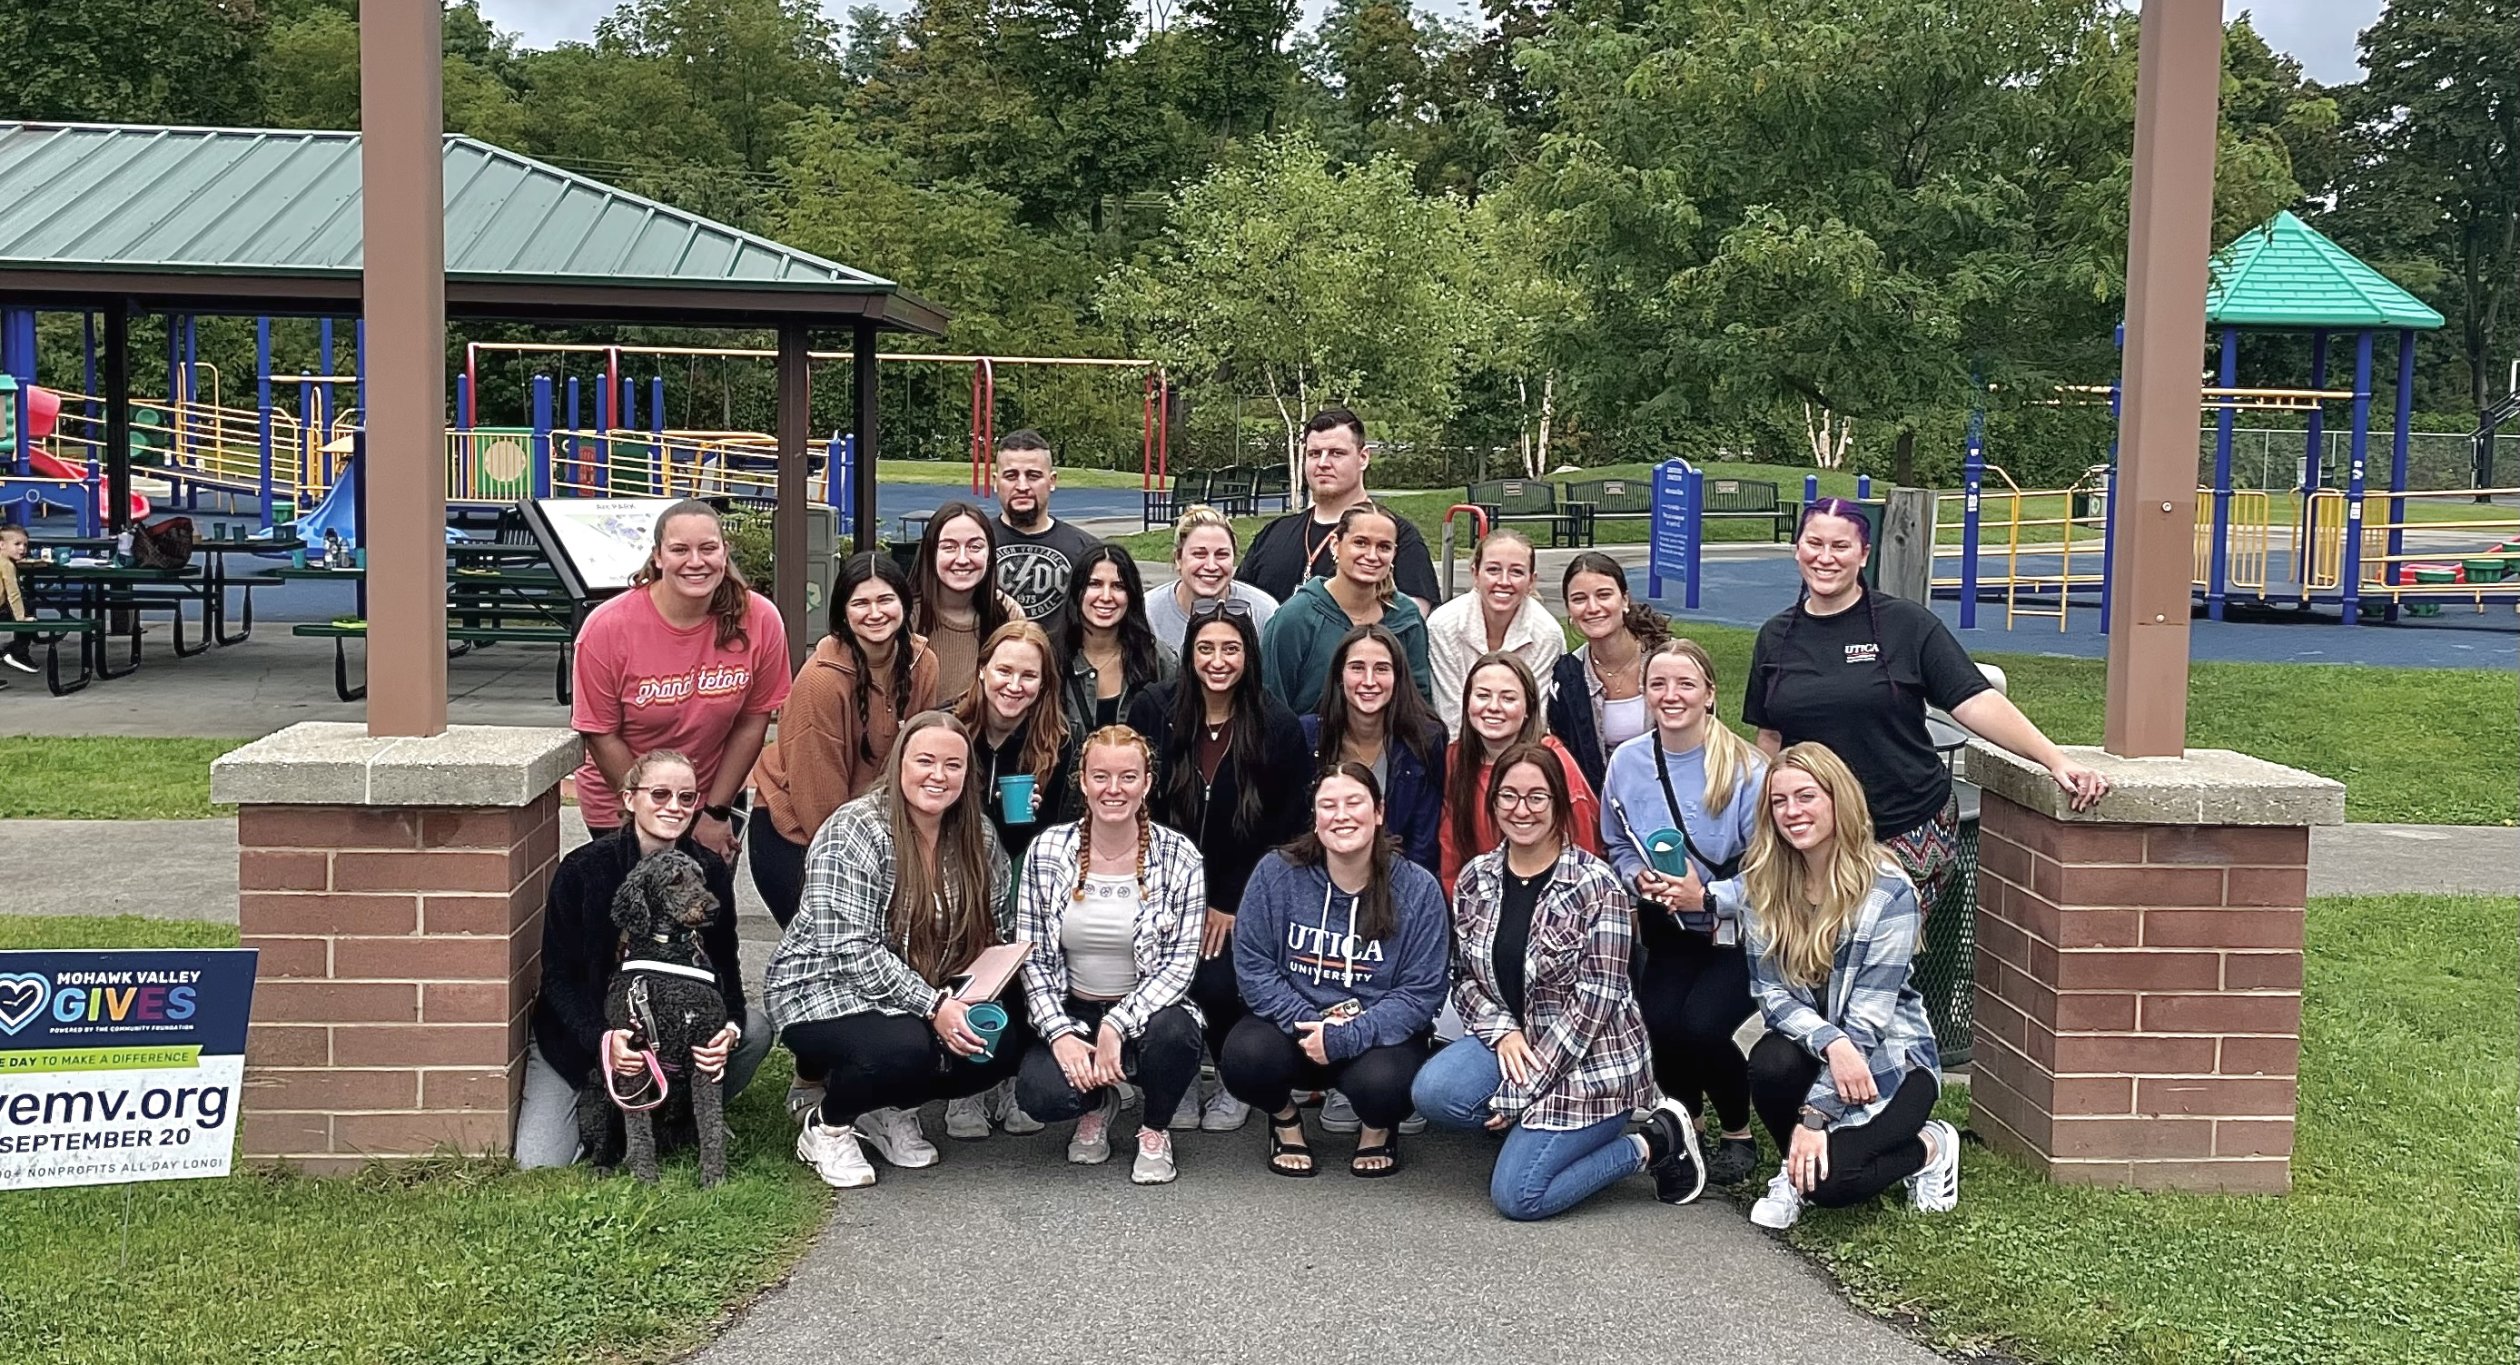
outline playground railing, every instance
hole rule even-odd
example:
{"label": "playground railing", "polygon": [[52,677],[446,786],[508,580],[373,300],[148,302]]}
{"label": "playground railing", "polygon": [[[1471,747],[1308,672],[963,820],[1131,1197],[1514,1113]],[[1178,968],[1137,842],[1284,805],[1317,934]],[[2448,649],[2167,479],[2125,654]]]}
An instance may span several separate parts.
{"label": "playground railing", "polygon": [[[2466,601],[2481,611],[2489,604],[2520,603],[2520,511],[2480,499],[2520,497],[2520,489],[2373,492],[2365,497],[2359,597],[2366,604],[2378,598],[2395,605]],[[2449,515],[2425,514],[2427,508],[2457,509]]]}
{"label": "playground railing", "polygon": [[[2007,630],[2020,618],[2056,618],[2060,632],[2067,628],[2073,590],[2104,590],[2108,491],[2106,469],[2095,468],[2073,486],[2061,489],[2022,490],[2001,466],[1985,461],[1962,490],[1935,494],[1930,587],[1959,597],[1962,626],[1974,626],[1977,603],[1989,593],[2001,594]],[[1956,526],[1959,535],[1946,539],[1946,531]],[[1987,488],[1989,474],[2001,488]]]}
{"label": "playground railing", "polygon": [[[2253,589],[2262,594],[2266,588],[2273,505],[2270,495],[2262,490],[2234,489],[2230,495],[2229,518],[2224,540],[2224,582],[2231,587]],[[2200,588],[2210,587],[2213,563],[2214,490],[2199,486],[2194,542],[2193,585]]]}
{"label": "playground railing", "polygon": [[[768,501],[777,497],[777,439],[759,432],[725,431],[552,430],[548,488],[557,496],[719,496]],[[809,493],[819,500],[834,504],[840,462],[826,458],[823,468],[808,480]]]}

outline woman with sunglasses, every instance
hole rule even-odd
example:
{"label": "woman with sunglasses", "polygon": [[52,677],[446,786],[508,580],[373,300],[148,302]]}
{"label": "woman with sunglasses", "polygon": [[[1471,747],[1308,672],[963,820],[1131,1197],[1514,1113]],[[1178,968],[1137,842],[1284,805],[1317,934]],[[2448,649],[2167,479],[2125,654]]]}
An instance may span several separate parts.
{"label": "woman with sunglasses", "polygon": [[[1184,676],[1149,689],[1134,701],[1128,725],[1149,739],[1156,757],[1154,819],[1186,835],[1204,856],[1207,901],[1191,997],[1203,1017],[1210,1054],[1219,1057],[1226,1036],[1243,1012],[1233,959],[1234,929],[1246,882],[1264,853],[1303,828],[1310,763],[1299,720],[1260,685],[1258,641],[1248,609],[1235,598],[1200,603],[1183,639]],[[1249,1110],[1222,1088],[1194,1118],[1188,1097],[1168,1121],[1169,1127],[1229,1131],[1243,1126]]]}
{"label": "woman with sunglasses", "polygon": [[1305,580],[1274,616],[1261,636],[1265,682],[1271,694],[1296,713],[1318,710],[1331,675],[1330,658],[1338,642],[1355,626],[1381,624],[1402,644],[1411,687],[1432,701],[1425,619],[1414,601],[1398,591],[1391,568],[1398,544],[1398,515],[1369,500],[1347,508],[1335,525],[1332,543],[1337,572],[1330,577]]}
{"label": "woman with sunglasses", "polygon": [[[1737,874],[1760,816],[1766,759],[1716,717],[1718,699],[1713,660],[1694,640],[1674,639],[1659,646],[1644,660],[1645,688],[1655,727],[1622,745],[1611,759],[1601,821],[1611,863],[1637,896],[1636,992],[1651,1041],[1654,1076],[1662,1092],[1701,1121],[1711,1114],[1721,1136],[1705,1163],[1705,1179],[1731,1186],[1755,1171],[1748,1072],[1732,1036],[1754,1009],[1738,918],[1705,909],[1703,887]],[[1684,1203],[1697,1192],[1660,1184],[1665,1202]]]}
{"label": "woman with sunglasses", "polygon": [[1070,732],[1081,735],[1122,723],[1138,693],[1177,674],[1177,654],[1171,644],[1159,643],[1149,624],[1146,599],[1138,566],[1125,548],[1104,541],[1087,550],[1075,564],[1071,579],[1073,600],[1061,620],[1061,645],[1066,664],[1062,699]]}
{"label": "woman with sunglasses", "polygon": [[640,1075],[642,1063],[606,1025],[606,996],[622,959],[621,935],[610,913],[614,898],[641,860],[670,849],[694,858],[721,910],[700,934],[731,1022],[709,1043],[692,1051],[696,1063],[719,1074],[729,1099],[747,1085],[769,1050],[773,1031],[766,1016],[746,1003],[735,921],[735,892],[730,865],[692,835],[703,797],[692,761],[671,750],[654,750],[635,759],[623,773],[623,824],[564,856],[553,875],[546,902],[540,963],[541,985],[533,1011],[514,1153],[520,1167],[561,1166],[576,1160],[580,1139],[576,1112],[580,1092],[596,1067],[608,1064],[625,1077]]}
{"label": "woman with sunglasses", "polygon": [[1469,859],[1496,847],[1501,838],[1487,802],[1497,759],[1508,750],[1524,745],[1539,744],[1555,754],[1566,768],[1575,843],[1586,852],[1600,857],[1599,802],[1571,755],[1544,729],[1542,703],[1534,676],[1516,655],[1496,652],[1481,659],[1469,672],[1463,691],[1464,732],[1446,753],[1444,814],[1439,829],[1440,882],[1452,889]]}
{"label": "woman with sunglasses", "polygon": [[1860,577],[1869,557],[1871,525],[1858,504],[1826,497],[1805,509],[1794,547],[1802,582],[1796,603],[1763,625],[1754,646],[1741,715],[1770,756],[1807,741],[1828,746],[1860,780],[1882,843],[1908,872],[1929,915],[1959,863],[1957,802],[1951,779],[1927,732],[1926,708],[1938,706],[1973,733],[2047,769],[2078,811],[2091,808],[2109,788],[2105,775],[2071,760],[1983,676],[1956,638],[1928,606],[1870,591]]}
{"label": "woman with sunglasses", "polygon": [[864,1148],[905,1169],[934,1165],[940,1156],[921,1131],[917,1109],[934,1100],[972,1098],[1012,1078],[1030,1041],[1019,985],[1011,982],[995,1003],[1004,1011],[1005,1027],[993,1039],[948,984],[985,950],[1014,937],[1010,865],[991,832],[974,772],[973,738],[951,713],[931,710],[903,726],[882,783],[826,821],[809,852],[803,901],[770,961],[763,986],[768,1008],[799,1065],[827,1076],[825,1094],[805,1116],[796,1155],[834,1188],[870,1187],[877,1179]]}
{"label": "woman with sunglasses", "polygon": [[927,640],[939,663],[936,705],[949,706],[960,700],[977,679],[980,646],[1008,621],[1024,619],[1022,608],[992,583],[995,536],[991,518],[975,504],[959,500],[943,503],[930,516],[909,571],[912,585],[911,629]]}
{"label": "woman with sunglasses", "polygon": [[1432,873],[1438,872],[1444,777],[1445,734],[1441,723],[1405,679],[1405,658],[1398,640],[1380,624],[1353,628],[1340,642],[1331,659],[1331,686],[1324,691],[1321,710],[1300,718],[1317,773],[1326,774],[1346,762],[1360,763],[1374,773],[1385,794],[1386,826],[1400,842],[1403,856]]}
{"label": "woman with sunglasses", "polygon": [[1669,1099],[1655,1106],[1641,1134],[1626,1132],[1631,1112],[1652,1102],[1646,1028],[1630,986],[1630,912],[1627,896],[1610,867],[1573,844],[1573,811],[1561,761],[1541,746],[1525,744],[1503,754],[1488,799],[1492,817],[1503,831],[1503,844],[1472,859],[1463,872],[1453,912],[1460,971],[1453,998],[1467,1031],[1420,1069],[1413,1088],[1414,1102],[1434,1125],[1505,1134],[1489,1183],[1492,1203],[1507,1219],[1530,1221],[1552,1217],[1620,1180],[1651,1169],[1662,1187],[1685,1191],[1684,1203],[1701,1192],[1693,1130],[1683,1109]]}
{"label": "woman with sunglasses", "polygon": [[1546,712],[1547,729],[1574,758],[1587,783],[1597,792],[1604,790],[1606,767],[1613,750],[1652,727],[1642,687],[1643,655],[1670,636],[1670,618],[1631,597],[1625,569],[1616,560],[1595,550],[1573,556],[1561,579],[1567,619],[1585,642],[1554,662]]}
{"label": "woman with sunglasses", "polygon": [[1173,534],[1172,565],[1176,575],[1175,583],[1147,598],[1147,614],[1151,630],[1162,648],[1179,661],[1178,646],[1186,631],[1190,615],[1200,603],[1233,600],[1244,603],[1258,631],[1264,631],[1269,617],[1278,609],[1277,599],[1249,584],[1235,579],[1239,551],[1231,521],[1215,507],[1199,504],[1187,508],[1176,521]]}

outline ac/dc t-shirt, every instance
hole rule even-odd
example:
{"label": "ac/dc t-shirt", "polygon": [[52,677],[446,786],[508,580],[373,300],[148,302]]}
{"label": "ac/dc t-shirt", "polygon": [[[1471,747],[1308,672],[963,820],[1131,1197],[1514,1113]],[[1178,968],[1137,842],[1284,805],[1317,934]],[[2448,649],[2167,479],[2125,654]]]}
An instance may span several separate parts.
{"label": "ac/dc t-shirt", "polygon": [[1937,813],[1950,795],[1950,776],[1932,747],[1924,722],[1928,704],[1950,710],[1991,686],[1947,627],[1928,607],[1912,601],[1867,593],[1848,609],[1826,616],[1811,615],[1801,603],[1770,619],[1757,635],[1744,694],[1742,720],[1756,728],[1776,730],[1787,745],[1814,740],[1834,750],[1862,784],[1878,837],[1885,839],[1913,829]]}
{"label": "ac/dc t-shirt", "polygon": [[1101,541],[1067,522],[1054,520],[1044,531],[1032,532],[1018,531],[1000,517],[995,526],[994,574],[997,587],[1021,606],[1026,619],[1040,624],[1056,638],[1060,629],[1054,619],[1071,598],[1071,579],[1077,562]]}
{"label": "ac/dc t-shirt", "polygon": [[[717,773],[728,737],[740,717],[773,713],[786,701],[791,685],[784,625],[775,605],[758,593],[750,594],[743,642],[722,648],[716,641],[716,620],[709,616],[688,630],[674,628],[658,613],[647,589],[635,588],[603,603],[588,616],[575,645],[571,728],[581,733],[619,735],[634,756],[667,747],[691,757],[704,799]],[[590,827],[615,828],[625,818],[620,797],[607,783],[590,752],[574,776],[576,797]]]}

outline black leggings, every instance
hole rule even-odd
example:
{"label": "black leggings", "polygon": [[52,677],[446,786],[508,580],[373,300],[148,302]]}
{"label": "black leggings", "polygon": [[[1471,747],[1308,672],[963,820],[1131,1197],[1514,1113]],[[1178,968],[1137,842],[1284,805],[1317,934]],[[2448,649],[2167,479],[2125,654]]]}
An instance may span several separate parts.
{"label": "black leggings", "polygon": [[1240,996],[1234,961],[1234,940],[1229,932],[1217,957],[1200,960],[1190,987],[1190,998],[1204,1017],[1207,1050],[1221,1068],[1227,1037],[1246,1012]]}
{"label": "black leggings", "polygon": [[1218,1059],[1219,1077],[1230,1094],[1266,1114],[1273,1115],[1287,1108],[1293,1089],[1337,1089],[1349,1098],[1363,1126],[1388,1131],[1412,1113],[1412,1082],[1429,1054],[1426,1034],[1400,1044],[1371,1048],[1353,1057],[1323,1065],[1305,1056],[1296,1039],[1265,1018],[1247,1015],[1231,1032]]}
{"label": "black leggings", "polygon": [[800,1073],[810,1066],[826,1078],[821,1118],[828,1125],[853,1125],[865,1111],[880,1108],[915,1109],[931,1100],[967,1098],[1013,1077],[1034,1040],[1019,1011],[1010,1008],[1010,1020],[991,1059],[966,1059],[948,1053],[926,1019],[868,1012],[788,1025],[781,1037],[798,1060]]}
{"label": "black leggings", "polygon": [[[1866,1124],[1834,1127],[1828,1134],[1828,1174],[1805,1198],[1820,1207],[1846,1207],[1868,1200],[1923,1168],[1927,1155],[1919,1135],[1938,1098],[1939,1086],[1932,1072],[1921,1069],[1908,1071],[1887,1104]],[[1752,1100],[1781,1153],[1788,1149],[1802,1107],[1825,1065],[1799,1045],[1773,1031],[1762,1036],[1747,1060]]]}
{"label": "black leggings", "polygon": [[753,883],[779,928],[784,932],[800,908],[807,847],[791,842],[776,829],[766,810],[757,812],[748,825],[746,837]]}
{"label": "black leggings", "polygon": [[[1139,1037],[1122,1041],[1120,1061],[1124,1075],[1144,1091],[1145,1127],[1161,1129],[1197,1081],[1203,1050],[1202,1036],[1187,1007],[1177,1004],[1158,1011],[1148,1020]],[[1077,1118],[1102,1099],[1104,1089],[1082,1092],[1071,1086],[1049,1042],[1036,1039],[1025,1053],[1016,1081],[1016,1100],[1024,1112],[1045,1123]],[[1070,998],[1066,1011],[1086,1027],[1083,1041],[1091,1046],[1112,1003]]]}
{"label": "black leggings", "polygon": [[1710,935],[1681,930],[1660,908],[1640,907],[1637,914],[1643,933],[1633,977],[1636,997],[1648,1031],[1655,1081],[1666,1096],[1682,1102],[1693,1115],[1701,1115],[1710,1101],[1724,1132],[1745,1131],[1750,1121],[1749,1066],[1733,1040],[1736,1030],[1756,1009],[1751,997],[1746,953],[1740,945],[1718,946]]}

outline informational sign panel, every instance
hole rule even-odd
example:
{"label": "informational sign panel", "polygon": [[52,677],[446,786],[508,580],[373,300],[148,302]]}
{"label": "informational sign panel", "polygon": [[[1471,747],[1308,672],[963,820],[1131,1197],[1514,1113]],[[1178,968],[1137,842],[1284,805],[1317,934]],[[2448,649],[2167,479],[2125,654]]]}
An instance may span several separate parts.
{"label": "informational sign panel", "polygon": [[1652,480],[1648,580],[1648,597],[1661,599],[1666,578],[1682,579],[1684,607],[1692,610],[1700,606],[1700,513],[1702,506],[1702,474],[1686,461],[1674,459],[1656,465]]}
{"label": "informational sign panel", "polygon": [[258,954],[251,949],[0,952],[0,1190],[214,1177],[229,1173],[241,1103],[245,1041]]}
{"label": "informational sign panel", "polygon": [[582,599],[603,596],[627,588],[632,575],[646,562],[653,544],[657,518],[678,499],[642,497],[638,498],[539,498],[526,503],[529,523],[535,528],[567,588]]}

